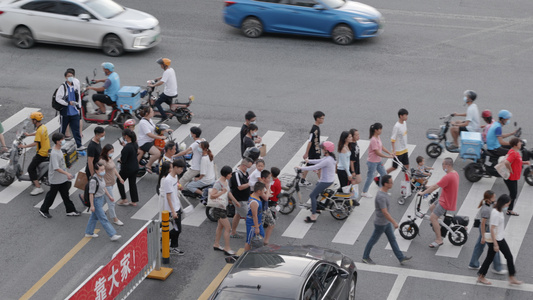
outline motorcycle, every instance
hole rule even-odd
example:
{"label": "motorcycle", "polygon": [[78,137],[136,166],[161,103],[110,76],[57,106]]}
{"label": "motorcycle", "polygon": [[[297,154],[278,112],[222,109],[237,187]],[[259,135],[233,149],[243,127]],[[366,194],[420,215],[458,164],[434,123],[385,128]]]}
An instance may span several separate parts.
{"label": "motorcycle", "polygon": [[[5,186],[9,186],[14,182],[15,178],[21,181],[31,181],[31,180],[28,174],[24,174],[24,166],[26,158],[26,152],[24,149],[17,147],[20,145],[25,145],[24,140],[26,137],[25,133],[28,122],[26,121],[23,126],[22,129],[17,131],[15,140],[13,142],[10,149],[5,153],[0,156],[3,159],[8,160],[7,166],[0,168],[0,185]],[[66,162],[68,162],[67,167],[70,167],[77,159],[76,145],[74,139],[66,143],[62,146],[62,150],[66,155]],[[45,185],[50,185],[48,178],[49,161],[45,161],[40,163],[37,168],[38,180]]]}
{"label": "motorcycle", "polygon": [[436,158],[440,156],[444,149],[444,147],[447,151],[455,153],[459,153],[459,148],[452,147],[452,142],[448,141],[446,135],[448,131],[451,126],[451,119],[456,115],[452,114],[446,116],[440,117],[440,120],[443,120],[444,124],[437,128],[428,129],[426,135],[429,140],[434,141],[427,145],[426,150],[427,155],[432,158]]}
{"label": "motorcycle", "polygon": [[[190,95],[187,103],[180,103],[176,96],[172,97],[170,107],[169,109],[163,112],[169,120],[175,116],[179,123],[183,124],[187,124],[191,121],[194,114],[190,111],[189,107],[194,100],[194,96]],[[155,103],[159,97],[160,92],[156,90],[156,87],[152,87],[148,86],[146,89],[147,98],[145,102],[143,102],[141,106],[150,105],[154,110],[154,117],[162,118],[162,113],[157,110]],[[135,110],[135,116],[139,119],[143,118],[140,114],[140,109]],[[153,85],[158,82],[155,80],[150,80],[146,82]]]}
{"label": "motorcycle", "polygon": [[[140,100],[137,104],[135,100],[126,99],[125,103],[117,103],[113,105],[111,113],[107,114],[95,114],[89,113],[88,107],[89,101],[89,94],[87,87],[94,85],[94,78],[96,75],[96,68],[93,72],[93,81],[86,77],[86,82],[82,84],[81,92],[80,96],[82,100],[82,117],[85,122],[103,125],[109,125],[119,127],[122,131],[124,128],[123,124],[126,120],[134,118],[132,115],[134,111],[139,109],[140,105]],[[142,93],[139,88],[138,97],[140,97]],[[134,95],[134,98],[138,95]]]}

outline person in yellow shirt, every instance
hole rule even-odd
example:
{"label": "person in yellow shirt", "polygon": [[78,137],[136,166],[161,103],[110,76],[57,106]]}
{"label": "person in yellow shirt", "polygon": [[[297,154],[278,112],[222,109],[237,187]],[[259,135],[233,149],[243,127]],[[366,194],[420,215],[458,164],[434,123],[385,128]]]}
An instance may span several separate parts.
{"label": "person in yellow shirt", "polygon": [[36,130],[35,132],[31,133],[25,133],[26,136],[35,136],[34,142],[30,144],[24,145],[19,145],[19,148],[30,148],[36,146],[37,148],[37,153],[33,158],[28,168],[28,172],[29,176],[33,183],[35,187],[30,194],[33,196],[43,193],[44,191],[41,187],[38,176],[37,172],[37,168],[39,164],[43,162],[48,161],[49,158],[50,142],[46,126],[42,124],[43,114],[40,112],[34,112],[29,116]]}

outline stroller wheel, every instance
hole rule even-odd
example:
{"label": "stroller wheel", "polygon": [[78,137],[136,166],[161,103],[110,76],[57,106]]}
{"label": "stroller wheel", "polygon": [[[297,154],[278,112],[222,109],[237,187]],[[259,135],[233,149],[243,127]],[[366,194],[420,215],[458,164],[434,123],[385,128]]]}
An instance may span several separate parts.
{"label": "stroller wheel", "polygon": [[405,198],[401,196],[398,198],[398,204],[403,205],[405,204]]}

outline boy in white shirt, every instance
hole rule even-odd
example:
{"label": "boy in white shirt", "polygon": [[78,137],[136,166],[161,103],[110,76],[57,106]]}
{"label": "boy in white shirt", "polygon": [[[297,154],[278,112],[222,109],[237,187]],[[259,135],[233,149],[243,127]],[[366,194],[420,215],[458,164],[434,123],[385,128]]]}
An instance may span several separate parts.
{"label": "boy in white shirt", "polygon": [[170,249],[170,254],[183,255],[185,253],[178,248],[178,239],[182,230],[181,221],[182,210],[181,209],[181,204],[178,195],[178,189],[182,189],[179,186],[178,175],[182,173],[185,166],[185,163],[181,160],[174,160],[172,163],[172,167],[169,174],[165,178],[162,184],[161,190],[165,197],[164,206],[164,210],[171,212],[172,228],[170,231],[170,238],[171,242]]}

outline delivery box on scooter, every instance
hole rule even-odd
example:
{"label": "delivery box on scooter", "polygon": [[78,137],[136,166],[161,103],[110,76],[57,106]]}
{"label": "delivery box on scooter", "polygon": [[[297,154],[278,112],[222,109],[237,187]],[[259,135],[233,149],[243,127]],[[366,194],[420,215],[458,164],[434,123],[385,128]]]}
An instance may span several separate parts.
{"label": "delivery box on scooter", "polygon": [[471,159],[478,160],[481,155],[481,149],[483,144],[481,136],[481,133],[477,132],[471,132],[461,131],[460,157],[464,159]]}
{"label": "delivery box on scooter", "polygon": [[68,141],[61,147],[67,168],[70,168],[78,159],[78,154],[76,144],[74,140],[69,140],[71,141]]}
{"label": "delivery box on scooter", "polygon": [[129,111],[133,111],[137,109],[141,106],[141,99],[140,95],[141,89],[139,86],[123,86],[118,92],[117,107],[123,112],[125,110]]}

